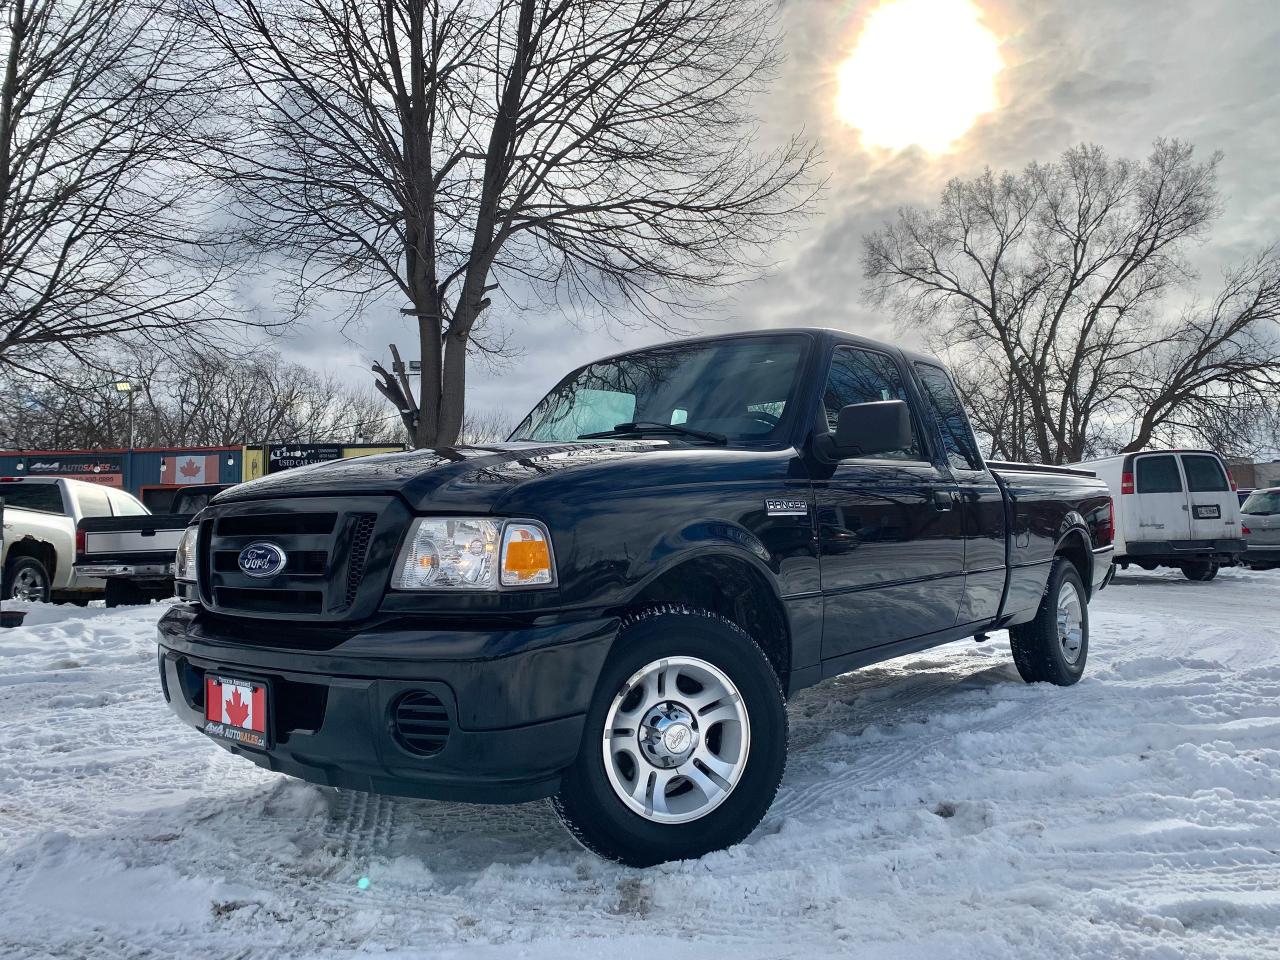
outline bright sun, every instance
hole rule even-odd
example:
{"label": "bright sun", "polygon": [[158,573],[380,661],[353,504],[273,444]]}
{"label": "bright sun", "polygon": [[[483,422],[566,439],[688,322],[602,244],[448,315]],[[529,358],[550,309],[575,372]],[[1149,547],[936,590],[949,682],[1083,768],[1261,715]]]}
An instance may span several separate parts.
{"label": "bright sun", "polygon": [[869,14],[851,56],[838,68],[837,111],[843,120],[858,130],[865,145],[897,149],[916,144],[931,152],[942,152],[972,126],[978,117],[996,107],[995,80],[1002,66],[996,36],[981,23],[981,11],[968,0],[887,0]]}

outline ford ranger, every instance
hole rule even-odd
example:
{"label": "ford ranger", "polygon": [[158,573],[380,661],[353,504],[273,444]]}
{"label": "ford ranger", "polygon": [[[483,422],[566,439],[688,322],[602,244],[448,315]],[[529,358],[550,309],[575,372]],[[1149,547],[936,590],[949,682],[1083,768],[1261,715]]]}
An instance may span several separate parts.
{"label": "ford ranger", "polygon": [[1088,601],[1111,577],[1111,503],[1106,486],[1087,471],[985,462],[947,371],[934,359],[834,331],[807,328],[710,337],[625,353],[582,366],[556,385],[503,444],[397,453],[305,467],[238,486],[219,495],[186,529],[175,561],[179,597],[159,625],[160,684],[175,713],[227,749],[265,768],[335,787],[452,800],[513,803],[547,796],[574,836],[598,854],[638,866],[695,856],[739,842],[759,823],[779,787],[787,751],[786,695],[857,667],[1005,628],[1023,679],[1073,685],[1084,671],[1089,645]]}

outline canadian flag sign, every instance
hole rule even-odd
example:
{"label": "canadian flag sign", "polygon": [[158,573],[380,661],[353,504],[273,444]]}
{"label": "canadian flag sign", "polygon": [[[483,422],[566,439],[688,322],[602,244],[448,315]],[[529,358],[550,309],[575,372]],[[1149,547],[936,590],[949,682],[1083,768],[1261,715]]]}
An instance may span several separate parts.
{"label": "canadian flag sign", "polygon": [[162,458],[161,471],[162,481],[167,484],[198,484],[219,482],[219,455],[212,455],[187,455],[167,456]]}
{"label": "canadian flag sign", "polygon": [[[206,675],[206,720],[215,724],[225,724],[243,731],[266,734],[266,715],[265,688],[259,685]],[[251,737],[245,739],[252,741]]]}

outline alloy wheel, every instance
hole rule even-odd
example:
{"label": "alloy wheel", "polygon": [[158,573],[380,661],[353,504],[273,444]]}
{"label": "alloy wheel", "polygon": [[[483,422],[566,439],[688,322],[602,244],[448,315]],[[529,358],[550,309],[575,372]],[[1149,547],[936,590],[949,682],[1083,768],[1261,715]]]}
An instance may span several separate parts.
{"label": "alloy wheel", "polygon": [[1083,603],[1077,586],[1071,579],[1064,579],[1060,587],[1057,604],[1057,633],[1063,656],[1066,662],[1073,665],[1079,660],[1083,645]]}
{"label": "alloy wheel", "polygon": [[651,662],[627,679],[612,701],[604,725],[603,756],[606,775],[615,793],[632,811],[653,822],[684,823],[706,816],[726,799],[743,776],[750,748],[750,725],[746,709],[737,687],[723,671],[703,660],[691,657],[672,657]]}

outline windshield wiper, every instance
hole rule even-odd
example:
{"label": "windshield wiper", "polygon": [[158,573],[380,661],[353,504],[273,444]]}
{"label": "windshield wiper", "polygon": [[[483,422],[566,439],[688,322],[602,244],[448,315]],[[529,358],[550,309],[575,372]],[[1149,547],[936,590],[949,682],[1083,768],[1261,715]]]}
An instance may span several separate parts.
{"label": "windshield wiper", "polygon": [[727,437],[722,434],[690,428],[676,424],[669,424],[653,421],[639,421],[618,424],[611,430],[578,435],[580,440],[611,438],[652,433],[666,433],[698,439],[720,445],[728,444]]}

